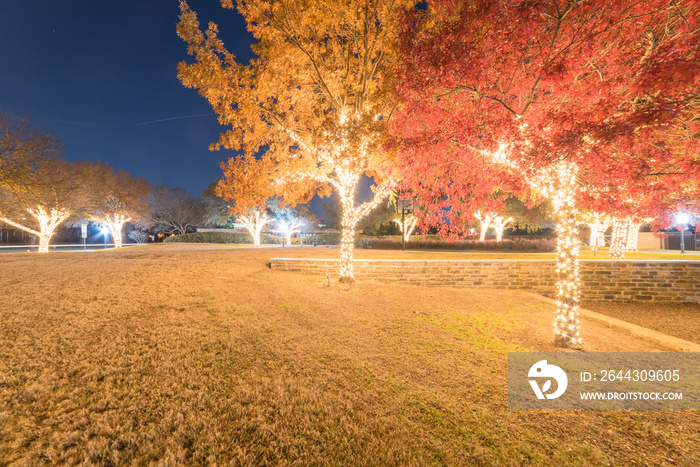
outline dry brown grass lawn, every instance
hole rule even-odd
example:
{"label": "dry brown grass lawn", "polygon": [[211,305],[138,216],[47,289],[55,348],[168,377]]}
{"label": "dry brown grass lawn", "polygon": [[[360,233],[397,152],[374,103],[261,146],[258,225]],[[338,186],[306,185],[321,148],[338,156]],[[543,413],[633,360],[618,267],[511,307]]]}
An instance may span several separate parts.
{"label": "dry brown grass lawn", "polygon": [[[697,411],[529,411],[507,409],[507,352],[522,350],[552,351],[550,306],[510,291],[470,290],[362,282],[349,287],[326,287],[325,279],[269,270],[270,257],[282,256],[280,249],[247,249],[202,245],[154,245],[121,251],[0,255],[0,464],[197,465],[214,463],[240,465],[578,465],[696,465],[700,460],[700,418]],[[659,346],[591,322],[582,323],[588,351],[666,350]],[[284,256],[307,254],[303,250],[287,249]]]}

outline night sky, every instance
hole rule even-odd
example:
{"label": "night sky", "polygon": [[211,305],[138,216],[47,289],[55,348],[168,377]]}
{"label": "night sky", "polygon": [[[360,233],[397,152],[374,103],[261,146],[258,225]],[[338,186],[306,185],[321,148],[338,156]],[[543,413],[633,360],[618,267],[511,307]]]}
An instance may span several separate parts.
{"label": "night sky", "polygon": [[[208,102],[193,89],[186,89],[177,78],[176,64],[184,60],[191,60],[186,53],[186,44],[175,34],[180,8],[177,0],[124,0],[119,2],[103,0],[0,0],[0,111],[29,118],[33,125],[61,139],[68,160],[100,160],[117,169],[123,169],[152,183],[183,187],[196,196],[222,173],[217,164],[235,154],[231,150],[209,151],[208,146],[222,131]],[[214,20],[220,27],[220,35],[229,50],[246,63],[251,57],[250,46],[253,37],[246,31],[242,17],[236,11],[222,9],[218,0],[190,0],[189,5],[197,12],[201,25]]]}

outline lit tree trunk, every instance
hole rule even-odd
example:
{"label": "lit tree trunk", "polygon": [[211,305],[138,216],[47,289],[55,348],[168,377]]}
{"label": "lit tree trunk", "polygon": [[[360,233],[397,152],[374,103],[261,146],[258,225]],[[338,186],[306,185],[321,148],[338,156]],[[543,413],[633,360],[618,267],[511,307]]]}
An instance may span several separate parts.
{"label": "lit tree trunk", "polygon": [[70,213],[61,209],[53,209],[48,214],[43,207],[38,207],[36,210],[32,209],[27,209],[28,212],[39,221],[40,229],[39,231],[31,229],[8,219],[0,217],[0,220],[12,226],[39,237],[39,253],[48,253],[50,239],[56,228],[70,216]]}
{"label": "lit tree trunk", "polygon": [[353,273],[353,253],[355,234],[355,229],[357,222],[356,217],[344,207],[342,214],[342,228],[340,248],[340,282],[351,283],[349,282],[354,282]]}
{"label": "lit tree trunk", "polygon": [[396,218],[394,221],[399,227],[405,241],[408,242],[411,235],[414,229],[417,224],[417,217],[413,216],[405,218],[405,226],[403,222],[402,224],[401,218]]}
{"label": "lit tree trunk", "polygon": [[487,213],[482,216],[480,211],[475,212],[475,216],[480,222],[480,234],[479,241],[485,241],[486,235],[489,227],[493,219],[493,215],[491,213]]}
{"label": "lit tree trunk", "polygon": [[494,218],[493,223],[496,233],[496,241],[499,242],[502,240],[502,236],[505,226],[513,220],[512,217],[510,217],[504,220],[503,216],[498,216]]}
{"label": "lit tree trunk", "polygon": [[122,231],[124,224],[130,220],[123,215],[114,215],[114,218],[106,218],[105,222],[110,230],[115,244],[115,248],[121,248],[123,245],[122,235]]}
{"label": "lit tree trunk", "polygon": [[624,259],[624,254],[626,250],[628,237],[629,223],[627,219],[624,219],[615,217],[613,220],[613,227],[610,251],[610,257],[613,259]]}
{"label": "lit tree trunk", "polygon": [[355,202],[355,194],[362,172],[356,170],[340,168],[337,172],[339,181],[333,183],[339,194],[341,206],[341,225],[342,229],[340,251],[340,282],[349,283],[354,282],[353,271],[353,253],[355,237],[355,229],[358,222],[369,213],[389,194],[392,183],[389,179],[373,188],[374,194],[372,199],[357,206]]}
{"label": "lit tree trunk", "polygon": [[579,242],[576,218],[575,196],[577,168],[575,164],[562,161],[550,170],[553,196],[554,218],[556,222],[557,240],[557,308],[554,324],[555,342],[558,346],[567,347],[575,347],[580,345],[579,329],[580,329],[578,314],[580,290],[580,280],[578,274],[579,266],[578,262]]}
{"label": "lit tree trunk", "polygon": [[239,218],[249,232],[253,238],[253,243],[255,247],[259,247],[261,243],[261,236],[262,228],[269,220],[265,214],[259,211],[255,211],[255,218],[251,219],[246,216],[240,216]]}
{"label": "lit tree trunk", "polygon": [[628,218],[628,226],[626,242],[626,251],[630,252],[634,252],[638,251],[638,234],[639,230],[643,223],[637,223],[633,222],[631,218]]}
{"label": "lit tree trunk", "polygon": [[588,214],[584,218],[585,222],[589,225],[591,231],[589,239],[589,246],[594,248],[605,247],[605,242],[604,235],[609,225],[606,221],[607,217],[605,214],[593,212]]}
{"label": "lit tree trunk", "polygon": [[300,232],[299,228],[302,224],[302,223],[298,221],[294,221],[288,228],[286,232],[286,242],[287,246],[292,244],[292,239],[293,233],[298,232]]}

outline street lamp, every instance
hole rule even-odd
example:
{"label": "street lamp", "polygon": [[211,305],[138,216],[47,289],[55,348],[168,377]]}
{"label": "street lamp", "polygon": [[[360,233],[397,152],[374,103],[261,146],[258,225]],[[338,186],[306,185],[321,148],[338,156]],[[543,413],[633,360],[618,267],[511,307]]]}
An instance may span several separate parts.
{"label": "street lamp", "polygon": [[104,247],[106,250],[107,246],[107,235],[109,231],[109,228],[105,226],[104,225],[101,229],[101,233],[103,234],[104,240]]}
{"label": "street lamp", "polygon": [[684,235],[685,225],[688,223],[689,219],[688,215],[684,213],[680,213],[676,215],[676,220],[680,227],[680,238],[681,254],[685,253]]}
{"label": "street lamp", "polygon": [[282,246],[284,249],[285,245],[285,242],[287,234],[288,228],[288,227],[285,221],[281,221],[280,225],[283,236],[282,237]]}

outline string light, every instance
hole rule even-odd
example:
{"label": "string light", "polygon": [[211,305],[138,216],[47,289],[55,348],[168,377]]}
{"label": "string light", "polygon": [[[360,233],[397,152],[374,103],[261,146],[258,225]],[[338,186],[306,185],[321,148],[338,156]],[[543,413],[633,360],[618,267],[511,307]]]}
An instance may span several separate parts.
{"label": "string light", "polygon": [[513,221],[512,217],[509,217],[505,220],[503,216],[496,216],[493,220],[493,225],[496,232],[496,239],[497,243],[501,242],[504,229],[507,224]]}
{"label": "string light", "polygon": [[482,215],[480,210],[473,215],[480,221],[480,234],[479,241],[485,241],[486,235],[492,221],[493,221],[494,215],[491,213],[487,213]]}
{"label": "string light", "polygon": [[122,230],[125,223],[131,220],[131,219],[122,214],[113,214],[115,215],[102,217],[96,216],[91,216],[90,219],[107,225],[114,240],[115,248],[121,248],[123,245]]}
{"label": "string light", "polygon": [[244,224],[245,229],[246,228],[253,238],[253,243],[255,247],[259,247],[261,244],[261,234],[263,226],[270,221],[266,214],[266,213],[256,210],[254,213],[254,218],[249,218],[248,216],[242,215],[239,216],[239,221]]}
{"label": "string light", "polygon": [[608,215],[603,213],[594,212],[590,212],[583,215],[583,221],[590,227],[591,231],[589,239],[589,246],[592,248],[599,248],[605,246],[605,239],[604,234],[610,224]]}
{"label": "string light", "polygon": [[297,219],[293,219],[289,225],[284,221],[279,222],[281,228],[276,231],[285,235],[287,245],[291,245],[293,232],[300,232],[300,228],[303,224],[301,220]]}
{"label": "string light", "polygon": [[0,220],[12,226],[37,236],[40,240],[38,253],[48,253],[50,239],[56,228],[70,216],[70,212],[63,209],[52,209],[48,214],[43,207],[39,206],[35,209],[28,208],[27,211],[39,221],[40,231],[33,230],[15,222],[5,218],[0,218]]}
{"label": "string light", "polygon": [[310,179],[333,186],[340,197],[341,211],[340,282],[353,282],[353,253],[356,224],[376,207],[390,193],[395,181],[388,177],[372,189],[374,194],[372,199],[356,206],[355,195],[362,175],[370,169],[371,152],[377,149],[374,133],[362,125],[362,115],[358,113],[352,114],[342,110],[339,115],[336,131],[323,131],[312,141],[303,139],[300,135],[290,130],[286,130],[292,140],[296,142],[300,151],[307,154],[313,163],[307,163],[305,167],[279,179],[278,183],[282,184]]}
{"label": "string light", "polygon": [[407,215],[409,216],[405,216],[405,220],[403,224],[400,217],[395,218],[394,221],[398,225],[401,232],[405,241],[408,242],[411,235],[414,229],[417,224],[418,218],[412,215]]}
{"label": "string light", "polygon": [[[556,224],[557,240],[557,292],[554,324],[555,344],[565,347],[577,347],[581,345],[579,314],[580,282],[578,257],[580,248],[576,218],[575,196],[578,188],[577,183],[578,166],[573,162],[561,159],[530,176],[514,161],[509,156],[509,147],[503,143],[493,155],[493,160],[520,172],[528,184],[551,200],[554,208],[554,217],[559,220]],[[521,130],[525,133],[527,124],[522,123]],[[527,139],[526,145],[531,146]]]}

